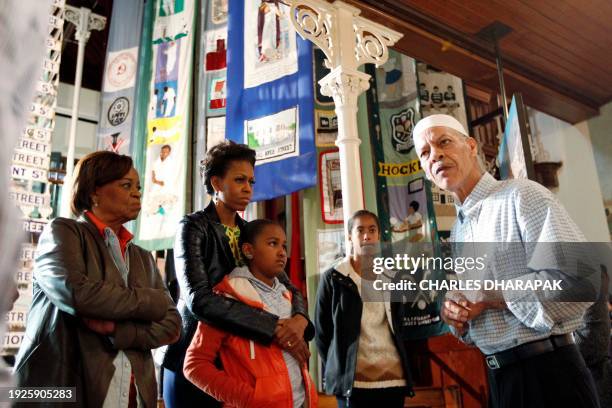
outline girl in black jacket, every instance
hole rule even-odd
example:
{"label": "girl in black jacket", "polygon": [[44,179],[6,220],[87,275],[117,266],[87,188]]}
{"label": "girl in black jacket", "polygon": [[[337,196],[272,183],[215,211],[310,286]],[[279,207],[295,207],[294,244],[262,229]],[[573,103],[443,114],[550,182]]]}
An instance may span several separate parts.
{"label": "girl in black jacket", "polygon": [[[382,293],[374,294],[375,298],[371,298],[371,289],[364,302],[361,280],[372,279],[371,261],[377,251],[380,238],[380,229],[378,217],[369,211],[361,210],[355,213],[348,222],[349,240],[353,247],[352,255],[324,273],[318,288],[315,317],[315,341],[324,364],[325,389],[327,393],[336,395],[339,408],[352,407],[403,407],[405,396],[413,396],[407,357],[398,333],[394,330],[398,321],[396,307],[383,299]],[[363,289],[372,286],[364,284]]]}

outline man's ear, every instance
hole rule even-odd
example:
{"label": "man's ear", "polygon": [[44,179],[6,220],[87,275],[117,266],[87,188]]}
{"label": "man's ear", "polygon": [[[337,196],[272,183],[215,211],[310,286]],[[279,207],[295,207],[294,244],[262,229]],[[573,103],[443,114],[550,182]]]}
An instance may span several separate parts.
{"label": "man's ear", "polygon": [[470,149],[472,157],[476,157],[478,154],[478,143],[475,138],[471,137],[467,137],[467,142],[470,147]]}

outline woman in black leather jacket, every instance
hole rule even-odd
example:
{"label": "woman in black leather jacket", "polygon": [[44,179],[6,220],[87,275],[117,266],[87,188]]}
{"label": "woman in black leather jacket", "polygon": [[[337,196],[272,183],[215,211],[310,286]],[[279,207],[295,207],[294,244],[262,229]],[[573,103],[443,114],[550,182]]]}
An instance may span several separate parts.
{"label": "woman in black leather jacket", "polygon": [[306,342],[314,336],[314,328],[308,319],[305,303],[301,293],[291,285],[286,275],[282,276],[283,283],[293,292],[293,318],[281,319],[267,312],[214,293],[211,289],[241,262],[238,244],[240,228],[246,223],[237,213],[245,210],[253,195],[255,152],[247,146],[225,141],[210,149],[201,165],[202,176],[208,193],[213,195],[213,200],[204,210],[187,215],[180,223],[176,238],[174,250],[175,266],[180,288],[179,310],[183,319],[183,325],[180,340],[169,347],[164,358],[164,398],[166,407],[209,406],[221,406],[213,398],[207,395],[185,379],[183,372],[184,357],[200,319],[225,331],[266,344],[276,342],[301,362],[308,360],[309,354]]}

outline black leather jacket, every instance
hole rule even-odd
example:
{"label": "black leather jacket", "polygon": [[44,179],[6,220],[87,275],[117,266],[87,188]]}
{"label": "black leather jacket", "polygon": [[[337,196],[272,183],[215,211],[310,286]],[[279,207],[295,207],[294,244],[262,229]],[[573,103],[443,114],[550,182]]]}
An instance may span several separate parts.
{"label": "black leather jacket", "polygon": [[[162,366],[173,371],[182,371],[186,349],[190,344],[199,320],[204,321],[228,332],[242,336],[264,344],[270,343],[273,339],[278,317],[265,311],[253,308],[235,300],[213,293],[212,288],[221,281],[225,275],[230,273],[236,265],[223,226],[220,222],[214,205],[212,201],[205,209],[185,216],[179,225],[174,248],[174,259],[180,290],[179,310],[183,323],[180,341],[168,347]],[[293,294],[293,313],[302,315],[308,319],[307,309],[302,295],[290,282],[285,274],[278,278]],[[314,337],[314,327],[310,320],[304,336],[307,341]],[[236,214],[236,224],[242,228],[246,222]]]}
{"label": "black leather jacket", "polygon": [[[76,402],[45,400],[34,405],[38,407],[102,407],[116,368],[114,362],[119,350],[123,351],[131,364],[135,382],[145,407],[157,407],[157,391],[154,364],[150,350],[175,341],[179,334],[180,322],[179,314],[164,285],[151,254],[144,249],[132,244],[128,245],[126,250],[129,257],[129,275],[127,286],[97,227],[84,214],[77,220],[56,218],[46,226],[40,238],[33,276],[33,300],[28,314],[26,332],[15,363],[15,371],[18,387],[76,387]],[[111,340],[87,328],[83,323],[83,318],[115,320],[115,332]],[[25,403],[14,406],[33,406]]]}

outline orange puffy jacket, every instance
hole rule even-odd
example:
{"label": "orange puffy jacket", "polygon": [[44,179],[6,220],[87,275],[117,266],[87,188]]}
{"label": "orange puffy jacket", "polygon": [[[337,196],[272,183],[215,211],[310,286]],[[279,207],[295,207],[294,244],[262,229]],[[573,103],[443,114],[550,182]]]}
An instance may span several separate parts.
{"label": "orange puffy jacket", "polygon": [[[223,402],[225,408],[294,408],[289,373],[282,354],[282,349],[273,342],[269,347],[239,336],[233,335],[200,321],[197,330],[187,351],[184,364],[184,374],[187,379],[210,395]],[[253,307],[266,309],[260,297],[248,279],[232,274],[228,275],[215,287],[215,291],[238,300]],[[305,365],[302,370],[306,397],[304,407],[316,407],[318,396],[312,380]],[[219,354],[224,370],[218,369],[215,365],[215,359]],[[284,295],[290,304],[291,294],[288,290]]]}

